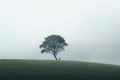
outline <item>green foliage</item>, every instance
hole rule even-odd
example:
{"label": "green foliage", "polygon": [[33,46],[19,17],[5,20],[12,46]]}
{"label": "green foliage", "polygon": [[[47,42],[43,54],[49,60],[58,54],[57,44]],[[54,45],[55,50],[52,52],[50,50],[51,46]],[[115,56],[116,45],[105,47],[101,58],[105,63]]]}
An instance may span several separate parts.
{"label": "green foliage", "polygon": [[69,45],[65,42],[64,38],[59,35],[51,35],[47,37],[46,37],[44,42],[40,45],[41,51],[41,53],[49,53],[53,54],[57,61],[57,57],[56,57],[59,52],[64,50],[64,47]]}

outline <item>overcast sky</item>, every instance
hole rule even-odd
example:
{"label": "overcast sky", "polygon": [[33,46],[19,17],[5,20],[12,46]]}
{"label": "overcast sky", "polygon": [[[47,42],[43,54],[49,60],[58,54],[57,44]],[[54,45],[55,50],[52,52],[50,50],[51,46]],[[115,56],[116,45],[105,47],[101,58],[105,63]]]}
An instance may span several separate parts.
{"label": "overcast sky", "polygon": [[118,0],[0,0],[0,59],[54,59],[53,55],[47,54],[41,54],[40,52],[39,45],[44,41],[44,37],[47,37],[48,35],[55,34],[63,36],[69,45],[70,46],[66,47],[66,51],[62,52],[58,55],[61,59],[66,60],[72,60],[85,61],[96,62],[105,63],[120,64],[120,1]]}

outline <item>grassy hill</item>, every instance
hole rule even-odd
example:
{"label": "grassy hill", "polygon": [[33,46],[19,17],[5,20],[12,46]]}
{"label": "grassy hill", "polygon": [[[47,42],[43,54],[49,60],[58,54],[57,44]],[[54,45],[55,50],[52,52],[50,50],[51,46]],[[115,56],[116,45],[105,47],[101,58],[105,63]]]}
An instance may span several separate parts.
{"label": "grassy hill", "polygon": [[97,63],[82,62],[74,61],[62,61],[58,62],[50,60],[0,60],[0,80],[120,80],[120,66],[118,65],[99,64]]}

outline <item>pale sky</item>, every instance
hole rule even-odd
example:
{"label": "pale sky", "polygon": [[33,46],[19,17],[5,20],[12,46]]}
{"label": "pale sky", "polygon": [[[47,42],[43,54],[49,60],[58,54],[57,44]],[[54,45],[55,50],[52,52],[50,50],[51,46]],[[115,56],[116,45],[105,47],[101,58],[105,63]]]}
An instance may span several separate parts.
{"label": "pale sky", "polygon": [[61,52],[58,56],[59,58],[60,56],[62,60],[69,60],[86,61],[104,63],[116,64],[120,64],[120,1],[118,0],[0,0],[0,59],[54,59],[54,57],[50,54],[41,54],[40,51],[39,46],[44,40],[44,38],[52,34],[60,35],[64,37],[66,41],[69,45],[64,52]]}

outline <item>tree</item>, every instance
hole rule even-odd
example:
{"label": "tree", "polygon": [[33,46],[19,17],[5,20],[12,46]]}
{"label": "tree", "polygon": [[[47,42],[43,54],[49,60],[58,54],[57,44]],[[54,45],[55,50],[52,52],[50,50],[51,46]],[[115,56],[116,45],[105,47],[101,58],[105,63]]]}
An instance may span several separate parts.
{"label": "tree", "polygon": [[65,42],[64,38],[59,35],[51,35],[47,37],[46,36],[45,41],[42,41],[44,42],[40,45],[41,53],[48,53],[52,54],[57,61],[58,61],[57,54],[61,51],[65,50],[64,47],[69,45]]}

